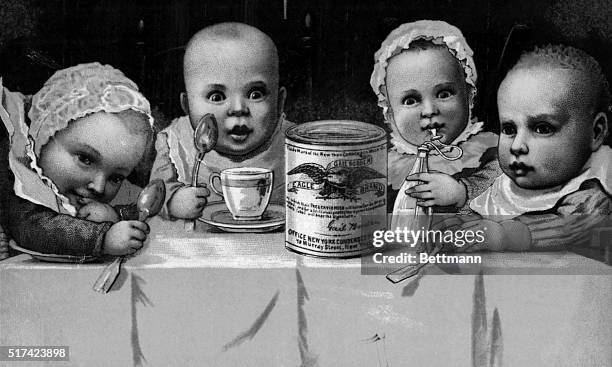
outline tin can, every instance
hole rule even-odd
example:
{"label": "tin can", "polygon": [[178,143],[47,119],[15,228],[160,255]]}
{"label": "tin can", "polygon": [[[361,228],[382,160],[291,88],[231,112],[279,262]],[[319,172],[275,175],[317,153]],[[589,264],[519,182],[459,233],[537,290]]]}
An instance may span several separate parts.
{"label": "tin can", "polygon": [[297,125],[286,132],[285,154],[286,158],[286,247],[299,253],[321,257],[338,258],[355,257],[372,251],[372,233],[376,230],[384,229],[386,224],[387,152],[387,141],[385,129],[361,122],[340,120],[336,121],[317,121]]}

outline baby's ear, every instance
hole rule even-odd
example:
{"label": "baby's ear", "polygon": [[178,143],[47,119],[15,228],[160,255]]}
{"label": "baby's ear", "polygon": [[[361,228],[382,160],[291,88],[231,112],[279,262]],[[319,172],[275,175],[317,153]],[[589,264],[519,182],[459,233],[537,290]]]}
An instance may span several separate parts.
{"label": "baby's ear", "polygon": [[187,115],[189,115],[189,109],[188,98],[186,92],[181,92],[180,95],[180,104],[184,113]]}
{"label": "baby's ear", "polygon": [[591,150],[594,151],[598,150],[605,140],[608,134],[608,120],[606,112],[600,112],[593,118],[593,139],[591,143]]}
{"label": "baby's ear", "polygon": [[285,87],[281,87],[279,88],[278,97],[278,102],[277,106],[278,110],[278,116],[280,117],[284,111],[285,103],[287,95],[287,92]]}

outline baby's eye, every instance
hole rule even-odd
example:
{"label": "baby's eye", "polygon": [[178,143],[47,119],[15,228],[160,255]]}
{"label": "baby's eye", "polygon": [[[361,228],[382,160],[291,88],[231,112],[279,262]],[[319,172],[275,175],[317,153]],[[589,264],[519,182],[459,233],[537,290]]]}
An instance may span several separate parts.
{"label": "baby's eye", "polygon": [[249,95],[249,99],[256,100],[262,99],[265,95],[265,93],[264,91],[259,89],[255,89],[255,90],[250,91]]}
{"label": "baby's eye", "polygon": [[125,178],[121,175],[114,175],[110,177],[109,180],[110,181],[115,184],[121,184]]}
{"label": "baby's eye", "polygon": [[555,128],[554,127],[547,123],[540,123],[535,126],[534,131],[538,134],[545,135],[549,135],[555,132]]}
{"label": "baby's eye", "polygon": [[208,94],[207,97],[208,100],[214,103],[218,103],[223,101],[226,99],[225,95],[221,92],[215,91]]}
{"label": "baby's eye", "polygon": [[448,98],[454,95],[454,94],[452,91],[448,90],[443,90],[439,92],[438,91],[437,98],[444,99]]}
{"label": "baby's eye", "polygon": [[408,96],[409,97],[405,97],[402,101],[402,104],[406,106],[412,106],[418,103],[419,103],[419,101],[416,97]]}
{"label": "baby's eye", "polygon": [[501,129],[501,133],[505,135],[515,135],[516,133],[516,127],[512,124],[502,124]]}
{"label": "baby's eye", "polygon": [[77,153],[76,155],[78,160],[83,164],[89,166],[93,164],[93,159],[86,154]]}

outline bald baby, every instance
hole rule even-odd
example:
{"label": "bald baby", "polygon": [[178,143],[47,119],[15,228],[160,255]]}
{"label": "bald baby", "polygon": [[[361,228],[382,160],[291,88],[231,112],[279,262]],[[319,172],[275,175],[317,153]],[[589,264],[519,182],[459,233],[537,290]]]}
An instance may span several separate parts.
{"label": "bald baby", "polygon": [[233,22],[212,25],[201,30],[194,35],[187,44],[183,62],[184,72],[185,78],[199,66],[202,53],[206,52],[215,51],[215,48],[220,48],[225,42],[238,41],[242,41],[252,46],[247,47],[248,51],[260,53],[269,58],[269,66],[273,68],[272,72],[278,76],[278,54],[276,46],[269,36],[256,28],[245,24]]}
{"label": "bald baby", "polygon": [[160,215],[170,219],[194,219],[200,217],[210,195],[212,200],[224,200],[219,195],[211,194],[207,188],[190,186],[193,159],[196,154],[193,138],[194,128],[204,114],[214,114],[220,130],[214,151],[207,153],[204,164],[200,166],[198,183],[209,183],[212,173],[235,167],[261,167],[271,169],[274,173],[273,201],[280,202],[284,201],[284,130],[293,125],[284,119],[283,112],[286,90],[279,86],[279,66],[277,49],[270,37],[254,27],[239,23],[221,23],[203,29],[195,34],[188,43],[183,60],[185,87],[185,92],[181,94],[181,104],[187,116],[178,117],[168,127],[158,134],[156,145],[157,154],[150,178],[162,178],[166,184],[167,200]]}
{"label": "bald baby", "polygon": [[206,112],[214,114],[219,124],[220,131],[216,151],[222,154],[233,156],[245,156],[265,148],[267,142],[278,126],[279,117],[282,113],[286,91],[279,86],[278,55],[276,47],[268,36],[256,28],[240,23],[222,23],[205,28],[194,35],[187,46],[184,58],[184,73],[186,92],[182,97],[182,105],[188,115],[193,127]]}

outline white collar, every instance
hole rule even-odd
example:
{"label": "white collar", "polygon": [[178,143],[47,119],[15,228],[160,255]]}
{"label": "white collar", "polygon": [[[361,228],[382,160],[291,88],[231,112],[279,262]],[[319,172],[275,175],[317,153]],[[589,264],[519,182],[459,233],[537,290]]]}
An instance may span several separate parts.
{"label": "white collar", "polygon": [[553,188],[538,190],[532,190],[520,188],[505,174],[498,177],[486,191],[471,201],[470,208],[482,215],[501,215],[513,217],[530,212],[548,210],[552,208],[564,197],[578,190],[583,182],[592,179],[597,179],[608,195],[612,196],[612,149],[607,146],[602,146],[595,152],[591,156],[585,165],[581,174],[562,185]]}

